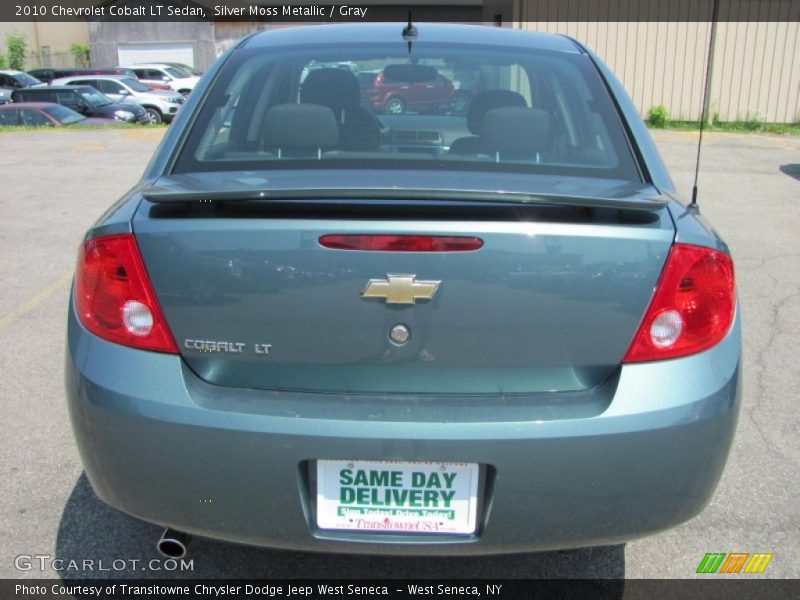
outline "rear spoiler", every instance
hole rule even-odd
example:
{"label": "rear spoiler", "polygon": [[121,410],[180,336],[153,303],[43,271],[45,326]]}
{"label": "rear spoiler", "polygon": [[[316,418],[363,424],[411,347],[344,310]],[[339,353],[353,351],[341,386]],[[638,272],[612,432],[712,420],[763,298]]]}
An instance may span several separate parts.
{"label": "rear spoiler", "polygon": [[656,195],[645,197],[622,198],[551,194],[536,194],[513,191],[495,191],[464,189],[386,188],[328,188],[312,189],[302,188],[280,189],[245,189],[191,190],[155,185],[142,189],[141,194],[148,201],[159,204],[190,203],[281,201],[356,200],[415,200],[510,203],[534,205],[551,205],[630,210],[656,211],[665,207],[669,200],[666,196]]}

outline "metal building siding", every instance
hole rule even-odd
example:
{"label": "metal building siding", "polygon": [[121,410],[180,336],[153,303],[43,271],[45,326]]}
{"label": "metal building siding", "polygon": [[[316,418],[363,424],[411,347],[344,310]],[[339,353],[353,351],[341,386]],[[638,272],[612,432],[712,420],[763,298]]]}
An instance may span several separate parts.
{"label": "metal building siding", "polygon": [[175,62],[194,66],[195,56],[193,41],[188,42],[150,42],[119,44],[117,48],[118,56],[118,65],[127,67],[144,63]]}
{"label": "metal building siding", "polygon": [[[695,120],[700,119],[708,43],[710,32],[710,1],[680,0],[673,2],[618,0],[591,2],[584,0],[563,0],[556,6],[550,6],[550,15],[557,15],[558,21],[532,21],[541,0],[518,0],[515,16],[519,27],[569,35],[589,46],[608,64],[622,82],[642,115],[646,115],[651,107],[662,104],[667,108],[672,119]],[[762,4],[732,0],[720,0],[720,21],[717,26],[709,112],[724,121],[744,120],[752,116],[770,122],[796,122],[800,120],[800,23],[797,19],[800,3],[793,0],[775,0]],[[637,20],[617,21],[623,9],[628,17]]]}
{"label": "metal building siding", "polygon": [[92,21],[88,22],[91,53],[91,65],[96,66],[114,66],[119,58],[118,49],[120,45],[151,42],[184,42],[191,41],[194,47],[194,66],[202,71],[207,69],[217,57],[214,48],[214,33],[213,24],[209,22],[176,20],[165,22]]}
{"label": "metal building siding", "polygon": [[727,22],[718,24],[715,64],[713,73],[711,101],[712,112],[718,112],[722,120],[743,120],[749,116],[772,122],[797,122],[800,118],[800,58],[800,26],[799,22],[774,21],[770,22]]}

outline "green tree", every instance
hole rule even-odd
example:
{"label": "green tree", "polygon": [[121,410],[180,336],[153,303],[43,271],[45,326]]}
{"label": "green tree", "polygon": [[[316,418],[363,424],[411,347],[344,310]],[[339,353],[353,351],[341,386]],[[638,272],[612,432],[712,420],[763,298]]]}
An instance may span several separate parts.
{"label": "green tree", "polygon": [[0,69],[6,69],[7,67],[7,62],[6,58],[4,54],[0,53]]}
{"label": "green tree", "polygon": [[69,48],[75,59],[76,66],[81,67],[88,67],[90,64],[90,47],[84,44],[72,43]]}
{"label": "green tree", "polygon": [[10,34],[6,36],[7,54],[7,60],[9,68],[17,70],[24,70],[27,51],[27,43],[23,35],[17,34]]}

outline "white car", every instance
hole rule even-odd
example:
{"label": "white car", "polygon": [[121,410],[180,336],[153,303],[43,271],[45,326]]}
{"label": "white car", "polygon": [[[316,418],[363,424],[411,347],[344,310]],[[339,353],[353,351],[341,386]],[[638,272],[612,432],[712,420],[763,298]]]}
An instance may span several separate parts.
{"label": "white car", "polygon": [[139,80],[145,83],[165,83],[170,86],[173,90],[186,96],[193,90],[200,78],[172,65],[157,63],[151,64],[138,64],[130,67],[136,74]]}
{"label": "white car", "polygon": [[132,77],[112,75],[79,75],[75,76],[59,78],[52,81],[50,85],[89,85],[100,91],[116,102],[124,102],[137,104],[143,107],[147,113],[148,119],[152,124],[171,121],[185,100],[184,96],[175,91],[153,90]]}

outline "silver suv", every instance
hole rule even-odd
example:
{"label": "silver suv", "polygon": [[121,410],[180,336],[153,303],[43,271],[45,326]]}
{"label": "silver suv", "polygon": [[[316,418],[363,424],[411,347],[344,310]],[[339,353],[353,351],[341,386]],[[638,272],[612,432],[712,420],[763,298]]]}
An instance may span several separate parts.
{"label": "silver suv", "polygon": [[140,105],[146,110],[149,122],[155,124],[171,121],[184,101],[184,97],[177,92],[161,90],[152,90],[138,80],[131,77],[114,75],[83,75],[54,79],[50,85],[89,85],[97,89],[115,101],[123,101]]}
{"label": "silver suv", "polygon": [[169,64],[161,63],[147,63],[145,64],[137,64],[130,67],[141,81],[145,83],[164,83],[174,90],[184,95],[188,95],[194,88],[201,77],[187,72],[182,69]]}

